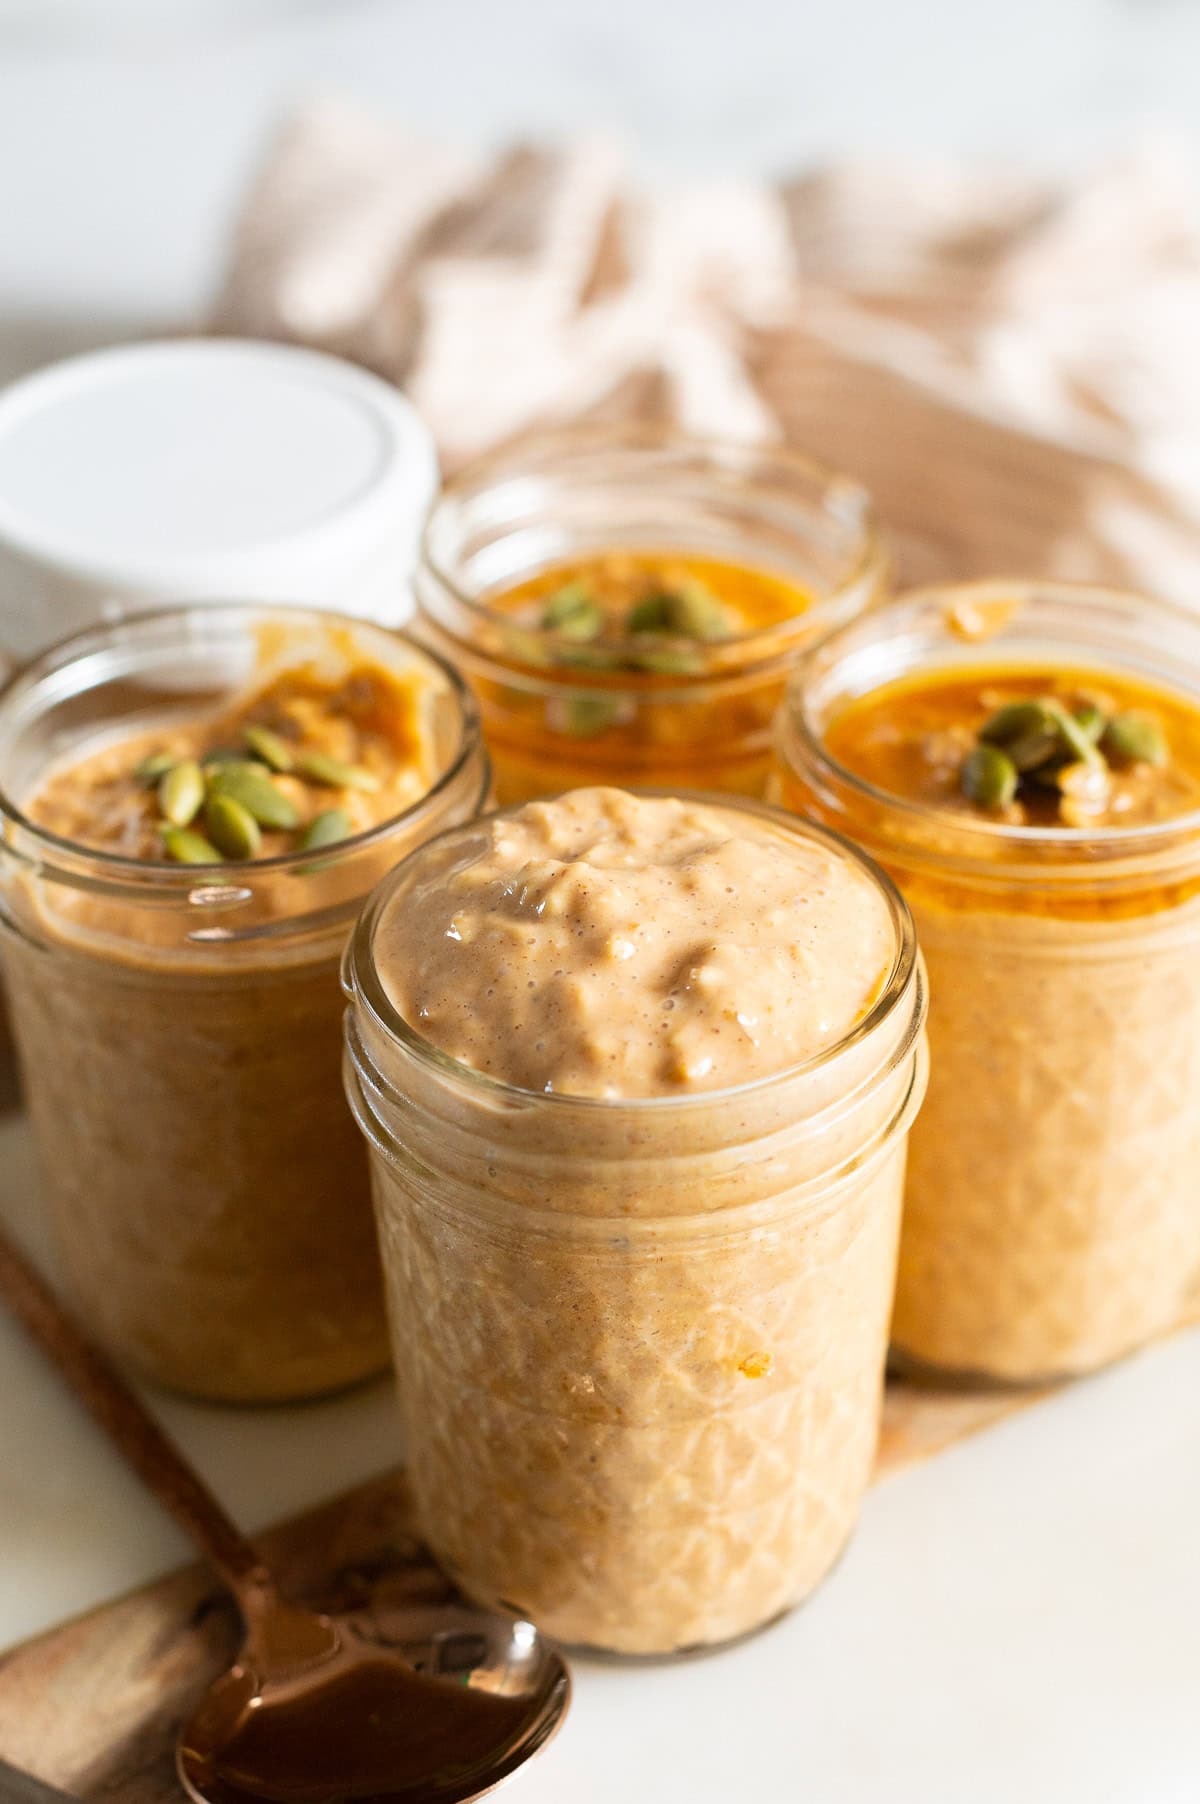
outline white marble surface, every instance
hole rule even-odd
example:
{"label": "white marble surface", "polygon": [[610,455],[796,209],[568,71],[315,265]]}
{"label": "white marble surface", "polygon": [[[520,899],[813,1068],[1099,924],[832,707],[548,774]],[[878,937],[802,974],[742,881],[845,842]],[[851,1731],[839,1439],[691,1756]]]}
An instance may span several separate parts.
{"label": "white marble surface", "polygon": [[[296,94],[334,87],[355,92],[417,125],[486,141],[609,125],[667,176],[700,169],[768,170],[847,151],[966,152],[1066,161],[1114,149],[1142,124],[1200,119],[1200,7],[1178,0],[1018,0],[997,9],[959,0],[852,0],[816,7],[785,0],[503,0],[356,0],[292,6],[162,0],[0,0],[0,375],[76,347],[199,316],[218,268],[233,201],[272,123]],[[516,1801],[799,1804],[1193,1804],[1200,1795],[1200,1334],[1185,1335],[878,1487],[848,1558],[809,1608],[739,1649],[673,1667],[583,1666],[567,1731],[507,1792]],[[172,1566],[185,1550],[6,1322],[0,1321],[0,1646]],[[387,1386],[332,1404],[269,1413],[157,1405],[230,1508],[252,1529],[391,1464],[396,1444]],[[0,1123],[0,1212],[37,1237],[36,1189],[22,1127]]]}

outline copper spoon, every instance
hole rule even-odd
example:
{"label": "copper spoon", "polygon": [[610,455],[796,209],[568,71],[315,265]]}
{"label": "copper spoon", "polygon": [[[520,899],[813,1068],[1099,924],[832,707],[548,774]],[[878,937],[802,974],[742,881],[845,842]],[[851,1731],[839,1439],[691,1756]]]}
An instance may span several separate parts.
{"label": "copper spoon", "polygon": [[210,1561],[241,1607],[246,1636],[234,1666],[213,1684],[177,1741],[177,1770],[186,1793],[200,1804],[349,1804],[465,1804],[489,1791],[548,1743],[570,1701],[570,1678],[560,1654],[526,1620],[481,1610],[438,1588],[433,1598],[380,1592],[354,1611],[328,1616],[284,1600],[271,1573],[102,1353],[88,1340],[21,1254],[0,1231],[0,1293],[128,1463]]}

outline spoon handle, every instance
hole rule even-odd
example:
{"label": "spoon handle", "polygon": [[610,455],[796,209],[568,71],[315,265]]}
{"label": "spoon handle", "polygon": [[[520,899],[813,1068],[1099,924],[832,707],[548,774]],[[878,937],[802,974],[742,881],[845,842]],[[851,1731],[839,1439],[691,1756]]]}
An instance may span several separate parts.
{"label": "spoon handle", "polygon": [[66,1381],[68,1387],[152,1493],[203,1553],[234,1593],[242,1595],[250,1583],[259,1589],[269,1580],[257,1553],[99,1348],[90,1341],[13,1242],[0,1229],[0,1296]]}

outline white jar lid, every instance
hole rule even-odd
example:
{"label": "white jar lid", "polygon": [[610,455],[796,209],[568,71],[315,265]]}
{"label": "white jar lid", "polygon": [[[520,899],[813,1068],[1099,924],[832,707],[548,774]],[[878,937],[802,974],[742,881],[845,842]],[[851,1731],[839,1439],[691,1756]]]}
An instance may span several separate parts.
{"label": "white jar lid", "polygon": [[215,338],[138,344],[71,359],[17,382],[0,395],[0,642],[23,656],[101,616],[182,599],[237,599],[323,605],[395,625],[412,611],[410,583],[422,523],[437,484],[437,464],[431,436],[413,407],[388,383],[338,359],[290,346]]}

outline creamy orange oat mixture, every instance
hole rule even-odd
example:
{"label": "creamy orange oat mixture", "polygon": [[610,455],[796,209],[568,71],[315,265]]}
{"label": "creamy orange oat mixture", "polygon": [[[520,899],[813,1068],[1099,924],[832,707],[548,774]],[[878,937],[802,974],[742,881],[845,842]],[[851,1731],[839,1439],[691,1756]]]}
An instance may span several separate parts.
{"label": "creamy orange oat mixture", "polygon": [[430,788],[436,775],[434,746],[424,714],[429,686],[417,672],[405,678],[376,664],[356,662],[332,676],[315,664],[288,668],[224,709],[126,736],[51,773],[27,803],[28,816],[63,839],[132,859],[189,863],[244,861],[339,842],[401,812]]}
{"label": "creamy orange oat mixture", "polygon": [[[60,763],[23,804],[30,820],[76,847],[118,855],[164,877],[190,866],[218,898],[227,884],[232,907],[193,908],[187,883],[145,890],[133,879],[81,886],[28,876],[7,897],[21,931],[5,935],[4,954],[29,1106],[66,1273],[98,1336],[143,1374],[171,1387],[229,1400],[275,1400],[327,1391],[365,1376],[386,1362],[386,1334],[364,1158],[340,1085],[341,1006],[336,973],[352,906],[413,841],[406,829],[355,850],[350,836],[400,815],[435,785],[448,755],[433,721],[447,682],[421,654],[399,651],[394,669],[354,651],[354,633],[324,626],[312,662],[289,661],[287,638],[260,632],[269,674],[233,700],[130,689],[130,719],[162,712],[162,725],[136,726]],[[478,803],[479,773],[469,802],[449,796],[443,820],[465,819]],[[260,870],[261,860],[307,849],[314,857]]]}
{"label": "creamy orange oat mixture", "polygon": [[987,666],[903,678],[844,708],[827,726],[824,742],[837,762],[889,794],[965,815],[982,812],[1006,825],[1105,829],[1143,826],[1200,809],[1200,715],[1186,699],[1114,672],[1027,666]]}
{"label": "creamy orange oat mixture", "polygon": [[806,616],[815,596],[789,576],[685,551],[622,547],[550,565],[517,585],[488,596],[470,643],[444,647],[468,673],[482,703],[500,803],[511,803],[577,784],[623,783],[718,789],[760,795],[769,765],[769,728],[785,684],[777,655],[753,638]]}
{"label": "creamy orange oat mixture", "polygon": [[694,667],[696,647],[774,625],[806,611],[813,598],[794,581],[774,573],[692,553],[629,548],[605,552],[550,566],[491,600],[491,608],[523,626],[557,635],[557,662],[578,667],[639,669],[660,674],[678,674]]}
{"label": "creamy orange oat mixture", "polygon": [[494,822],[477,859],[446,871],[436,857],[399,892],[377,928],[376,957],[390,1000],[424,1037],[463,1063],[527,1090],[616,1098],[663,1096],[733,1086],[797,1065],[838,1041],[878,996],[892,966],[895,932],[874,883],[838,851],[821,841],[788,841],[750,816],[737,820],[696,802],[668,799],[637,803],[619,791],[579,791]]}
{"label": "creamy orange oat mixture", "polygon": [[[874,787],[835,812],[797,769],[784,772],[783,793],[793,807],[835,819],[889,866],[910,901],[929,971],[932,1075],[926,1104],[912,1136],[894,1327],[896,1347],[921,1364],[1022,1382],[1077,1372],[1105,1363],[1177,1323],[1200,1305],[1200,757],[1200,711],[1188,697],[1106,668],[992,665],[982,656],[975,666],[928,670],[882,686],[847,705],[828,722],[823,739],[830,758]],[[1171,830],[1179,823],[1179,849],[1165,867],[1143,851],[1120,858],[1116,834]],[[1004,837],[1014,829],[1043,835],[1032,850]],[[918,812],[889,809],[886,798],[920,806]]]}
{"label": "creamy orange oat mixture", "polygon": [[900,1000],[879,1001],[900,960],[900,914],[876,876],[838,843],[760,811],[595,788],[491,818],[411,859],[360,931],[384,995],[429,1051],[415,1060],[354,1010],[355,1069],[376,1068],[355,1106],[374,1147],[373,1173],[411,1480],[432,1547],[475,1595],[514,1601],[560,1638],[630,1652],[660,1652],[732,1637],[799,1601],[828,1570],[851,1530],[875,1451],[907,1125],[923,1088],[920,975],[909,962]]}

